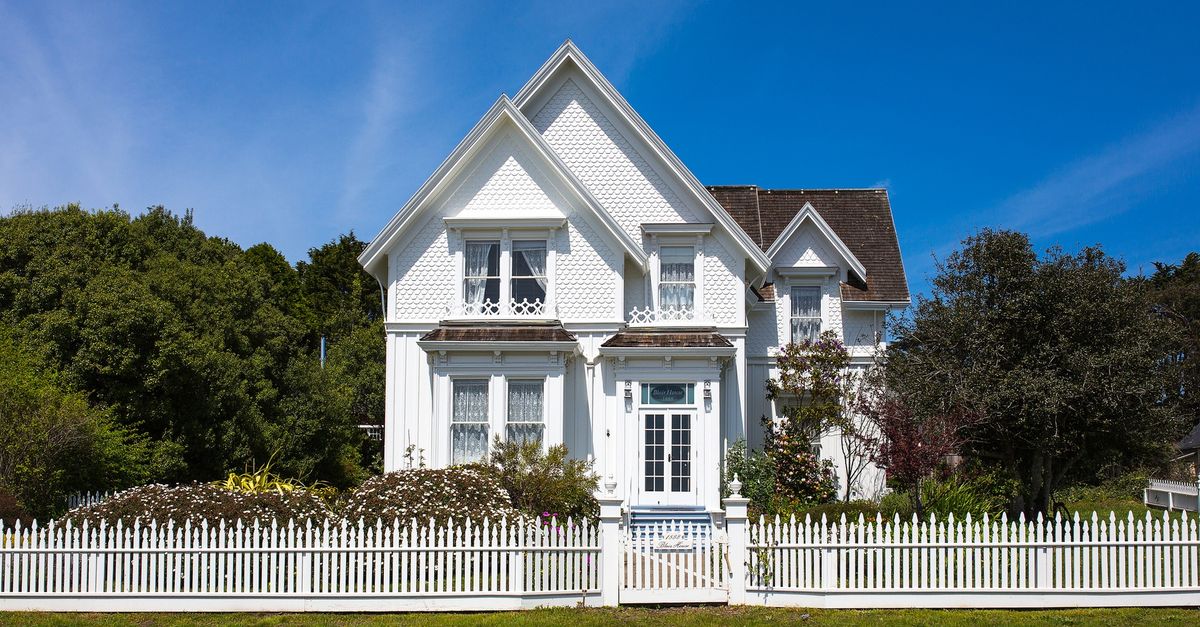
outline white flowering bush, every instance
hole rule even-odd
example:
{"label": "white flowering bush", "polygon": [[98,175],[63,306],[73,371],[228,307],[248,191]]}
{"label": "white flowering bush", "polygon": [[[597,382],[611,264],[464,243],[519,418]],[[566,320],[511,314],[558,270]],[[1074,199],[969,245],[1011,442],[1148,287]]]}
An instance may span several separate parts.
{"label": "white flowering bush", "polygon": [[448,519],[480,521],[485,518],[495,521],[502,519],[514,520],[522,516],[513,507],[508,493],[493,475],[479,468],[471,467],[452,467],[444,469],[409,469],[376,476],[369,479],[347,497],[343,514],[349,521],[382,519],[387,525],[398,519],[405,525],[415,519],[424,527],[431,518],[439,525]]}
{"label": "white flowering bush", "polygon": [[205,520],[210,522],[259,519],[263,521],[274,519],[282,524],[289,520],[302,521],[306,519],[321,520],[334,515],[321,498],[303,489],[289,491],[249,493],[224,489],[210,484],[193,483],[173,486],[161,484],[150,484],[129,489],[116,494],[97,504],[76,508],[68,512],[64,518],[80,525],[86,520],[95,525],[105,520],[111,524],[121,521],[128,525],[139,519],[144,522],[155,520],[161,525],[171,520],[180,525],[188,521],[195,523]]}

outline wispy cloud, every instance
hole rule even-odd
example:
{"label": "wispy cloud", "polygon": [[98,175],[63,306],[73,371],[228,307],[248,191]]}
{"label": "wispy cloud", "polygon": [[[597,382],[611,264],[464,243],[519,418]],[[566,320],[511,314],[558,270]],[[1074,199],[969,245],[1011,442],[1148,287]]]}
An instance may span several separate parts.
{"label": "wispy cloud", "polygon": [[1165,171],[1181,159],[1200,150],[1200,104],[1146,132],[1125,139],[1096,154],[1076,162],[1032,187],[1010,197],[989,213],[1001,225],[1025,230],[1036,236],[1052,235],[1090,224],[1124,211],[1130,207],[1140,184],[1153,175]]}

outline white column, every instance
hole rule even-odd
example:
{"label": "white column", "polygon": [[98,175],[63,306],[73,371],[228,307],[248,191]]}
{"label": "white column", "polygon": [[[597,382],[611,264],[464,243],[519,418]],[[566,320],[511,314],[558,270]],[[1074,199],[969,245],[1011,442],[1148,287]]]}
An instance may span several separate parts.
{"label": "white column", "polygon": [[610,475],[604,485],[606,491],[596,496],[600,505],[601,549],[600,553],[601,573],[601,601],[604,606],[617,606],[619,602],[620,571],[623,561],[621,551],[620,523],[622,518],[622,499],[615,494],[616,482]]}
{"label": "white column", "polygon": [[749,499],[741,496],[740,491],[742,485],[735,474],[734,480],[730,482],[731,497],[724,499],[726,532],[728,537],[730,576],[730,605],[741,605],[746,603],[746,586],[747,574],[746,563],[748,539],[748,507]]}

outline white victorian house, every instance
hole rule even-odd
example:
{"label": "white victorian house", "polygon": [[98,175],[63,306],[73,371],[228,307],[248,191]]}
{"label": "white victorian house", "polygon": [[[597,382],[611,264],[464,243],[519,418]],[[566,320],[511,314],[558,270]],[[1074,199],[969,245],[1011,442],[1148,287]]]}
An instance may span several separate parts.
{"label": "white victorian house", "polygon": [[[613,482],[631,510],[654,507],[699,512],[720,509],[720,472],[726,448],[739,438],[761,445],[760,417],[777,415],[764,390],[779,345],[832,329],[864,364],[880,344],[884,313],[910,303],[887,194],[883,189],[829,190],[770,190],[749,186],[705,186],[699,182],[576,46],[567,41],[511,100],[503,95],[362,253],[360,263],[384,286],[387,341],[385,470],[402,469],[411,450],[435,468],[483,459],[494,437],[566,444],[575,457],[593,459],[598,475]],[[821,442],[824,458],[841,455],[834,437]],[[876,470],[856,491],[873,492],[882,478]]]}

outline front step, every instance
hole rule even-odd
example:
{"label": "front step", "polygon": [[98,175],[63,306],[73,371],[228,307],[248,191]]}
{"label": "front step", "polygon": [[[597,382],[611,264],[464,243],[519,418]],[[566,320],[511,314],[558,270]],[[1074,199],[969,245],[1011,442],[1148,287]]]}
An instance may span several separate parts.
{"label": "front step", "polygon": [[658,546],[662,543],[676,543],[682,546],[708,546],[712,540],[713,532],[712,515],[701,507],[661,507],[643,506],[630,508],[628,531],[630,538],[640,540],[637,544],[643,547],[651,547]]}

